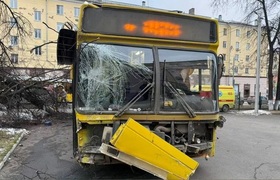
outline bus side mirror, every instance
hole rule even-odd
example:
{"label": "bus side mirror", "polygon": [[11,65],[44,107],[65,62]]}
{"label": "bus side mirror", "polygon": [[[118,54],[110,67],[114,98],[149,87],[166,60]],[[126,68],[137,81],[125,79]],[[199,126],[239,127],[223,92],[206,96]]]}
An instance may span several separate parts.
{"label": "bus side mirror", "polygon": [[59,34],[57,44],[57,63],[60,65],[69,65],[73,64],[75,56],[76,48],[76,38],[77,32],[72,30],[66,29],[61,29],[59,32]]}
{"label": "bus side mirror", "polygon": [[218,69],[217,67],[218,71],[218,79],[221,79],[222,76],[224,71],[224,56],[221,54],[219,54],[218,57]]}

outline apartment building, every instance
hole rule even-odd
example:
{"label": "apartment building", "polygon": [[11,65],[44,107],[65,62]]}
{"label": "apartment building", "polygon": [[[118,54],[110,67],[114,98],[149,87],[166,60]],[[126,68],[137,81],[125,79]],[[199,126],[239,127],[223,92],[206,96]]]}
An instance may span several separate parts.
{"label": "apartment building", "polygon": [[[51,78],[54,76],[62,76],[68,72],[69,74],[69,67],[57,65],[56,52],[56,43],[59,31],[63,26],[65,22],[69,22],[75,26],[78,22],[78,18],[80,11],[80,6],[85,1],[63,0],[4,0],[13,11],[17,12],[24,17],[28,19],[32,26],[27,28],[29,36],[22,38],[22,40],[16,31],[11,31],[10,38],[5,41],[9,46],[11,58],[12,66],[16,67],[18,75],[29,77],[35,75],[41,75],[47,78]],[[11,26],[16,22],[11,16]]]}
{"label": "apartment building", "polygon": [[[221,80],[221,84],[228,85],[234,85],[237,94],[240,93],[240,96],[246,98],[249,96],[255,96],[256,80],[257,54],[257,25],[250,25],[237,22],[227,22],[222,20],[221,15],[219,18],[219,32],[220,44],[218,49],[218,53],[224,55],[225,59],[224,63],[225,63],[224,77]],[[263,96],[267,96],[267,73],[268,61],[267,50],[268,44],[263,40],[261,46],[260,69],[260,92]]]}

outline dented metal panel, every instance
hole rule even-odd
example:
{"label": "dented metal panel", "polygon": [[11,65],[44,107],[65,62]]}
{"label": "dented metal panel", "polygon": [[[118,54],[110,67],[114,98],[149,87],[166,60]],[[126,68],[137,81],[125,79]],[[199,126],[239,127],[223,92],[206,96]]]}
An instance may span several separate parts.
{"label": "dented metal panel", "polygon": [[[130,156],[137,160],[142,162],[142,164],[148,164],[148,166],[138,167],[147,171],[161,178],[166,179],[188,179],[190,175],[194,173],[197,168],[199,164],[194,160],[186,155],[176,148],[159,137],[137,122],[130,118],[125,124],[121,125],[113,136],[110,142],[115,147],[117,151],[121,152],[121,155],[125,154]],[[135,161],[131,159],[131,162],[126,162],[127,164],[131,164],[136,166],[140,163],[132,163]],[[149,165],[156,169],[151,172],[149,170]],[[120,158],[120,156],[115,154],[115,158]],[[119,159],[121,161],[125,161],[120,159]]]}
{"label": "dented metal panel", "polygon": [[101,152],[106,155],[118,160],[129,165],[137,167],[150,173],[163,179],[167,179],[168,174],[167,173],[167,172],[159,168],[155,167],[147,162],[141,160],[135,157],[125,153],[119,151],[114,147],[107,144],[103,143],[99,149],[100,151]]}

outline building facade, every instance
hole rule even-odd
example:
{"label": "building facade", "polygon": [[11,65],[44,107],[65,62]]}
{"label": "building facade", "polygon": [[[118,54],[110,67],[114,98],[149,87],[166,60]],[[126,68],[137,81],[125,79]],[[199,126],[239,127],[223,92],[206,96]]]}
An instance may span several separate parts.
{"label": "building facade", "polygon": [[[64,0],[4,0],[5,2],[11,9],[27,19],[30,23],[32,27],[25,27],[29,34],[23,38],[18,35],[16,30],[12,30],[10,34],[10,39],[6,39],[6,44],[8,44],[10,51],[10,59],[13,67],[17,68],[17,75],[30,77],[36,75],[34,74],[45,76],[50,79],[54,76],[63,76],[63,74],[69,72],[69,67],[57,65],[56,52],[56,44],[59,30],[63,27],[64,23],[68,22],[75,27],[78,22],[78,18],[80,11],[80,7],[83,2],[84,1]],[[16,21],[10,16],[10,22],[13,27]]]}
{"label": "building facade", "polygon": [[[257,48],[257,25],[251,25],[235,22],[229,22],[223,21],[220,16],[219,21],[219,32],[220,44],[218,50],[218,54],[223,54],[225,67],[224,72],[224,76],[221,80],[221,84],[228,85],[234,85],[236,94],[240,94],[240,96],[246,98],[250,96],[254,96],[256,88]],[[268,86],[267,79],[267,72],[268,62],[267,49],[268,45],[264,39],[261,44],[260,69],[260,92],[263,96],[267,96],[267,90]]]}

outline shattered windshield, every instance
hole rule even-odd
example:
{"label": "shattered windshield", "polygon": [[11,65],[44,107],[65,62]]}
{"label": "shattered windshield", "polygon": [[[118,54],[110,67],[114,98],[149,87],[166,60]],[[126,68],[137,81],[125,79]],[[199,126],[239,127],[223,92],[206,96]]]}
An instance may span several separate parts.
{"label": "shattered windshield", "polygon": [[186,111],[191,117],[195,116],[194,112],[209,112],[217,110],[217,97],[215,89],[216,81],[216,59],[213,53],[205,52],[185,51],[175,50],[159,49],[159,58],[161,70],[161,77],[160,75],[161,83],[161,105],[160,109],[163,111]]}
{"label": "shattered windshield", "polygon": [[[85,43],[81,45],[80,61],[78,67],[78,76],[76,92],[76,100],[77,110],[89,112],[111,111],[116,116],[120,116],[124,113],[138,113],[152,111],[156,108],[162,111],[187,113],[189,117],[195,117],[197,112],[210,112],[217,111],[216,74],[216,56],[212,53],[181,50],[161,49],[154,48],[155,56],[152,48],[105,44]],[[156,85],[159,91],[155,94]],[[154,57],[160,60],[155,62]],[[160,107],[153,107],[156,105]]]}
{"label": "shattered windshield", "polygon": [[79,110],[90,111],[120,111],[125,105],[130,104],[125,110],[134,111],[150,111],[152,108],[152,96],[153,88],[152,84],[153,80],[153,57],[151,48],[136,47],[115,45],[99,44],[90,43],[88,44],[82,44],[81,48],[80,59],[78,70],[77,103]]}

